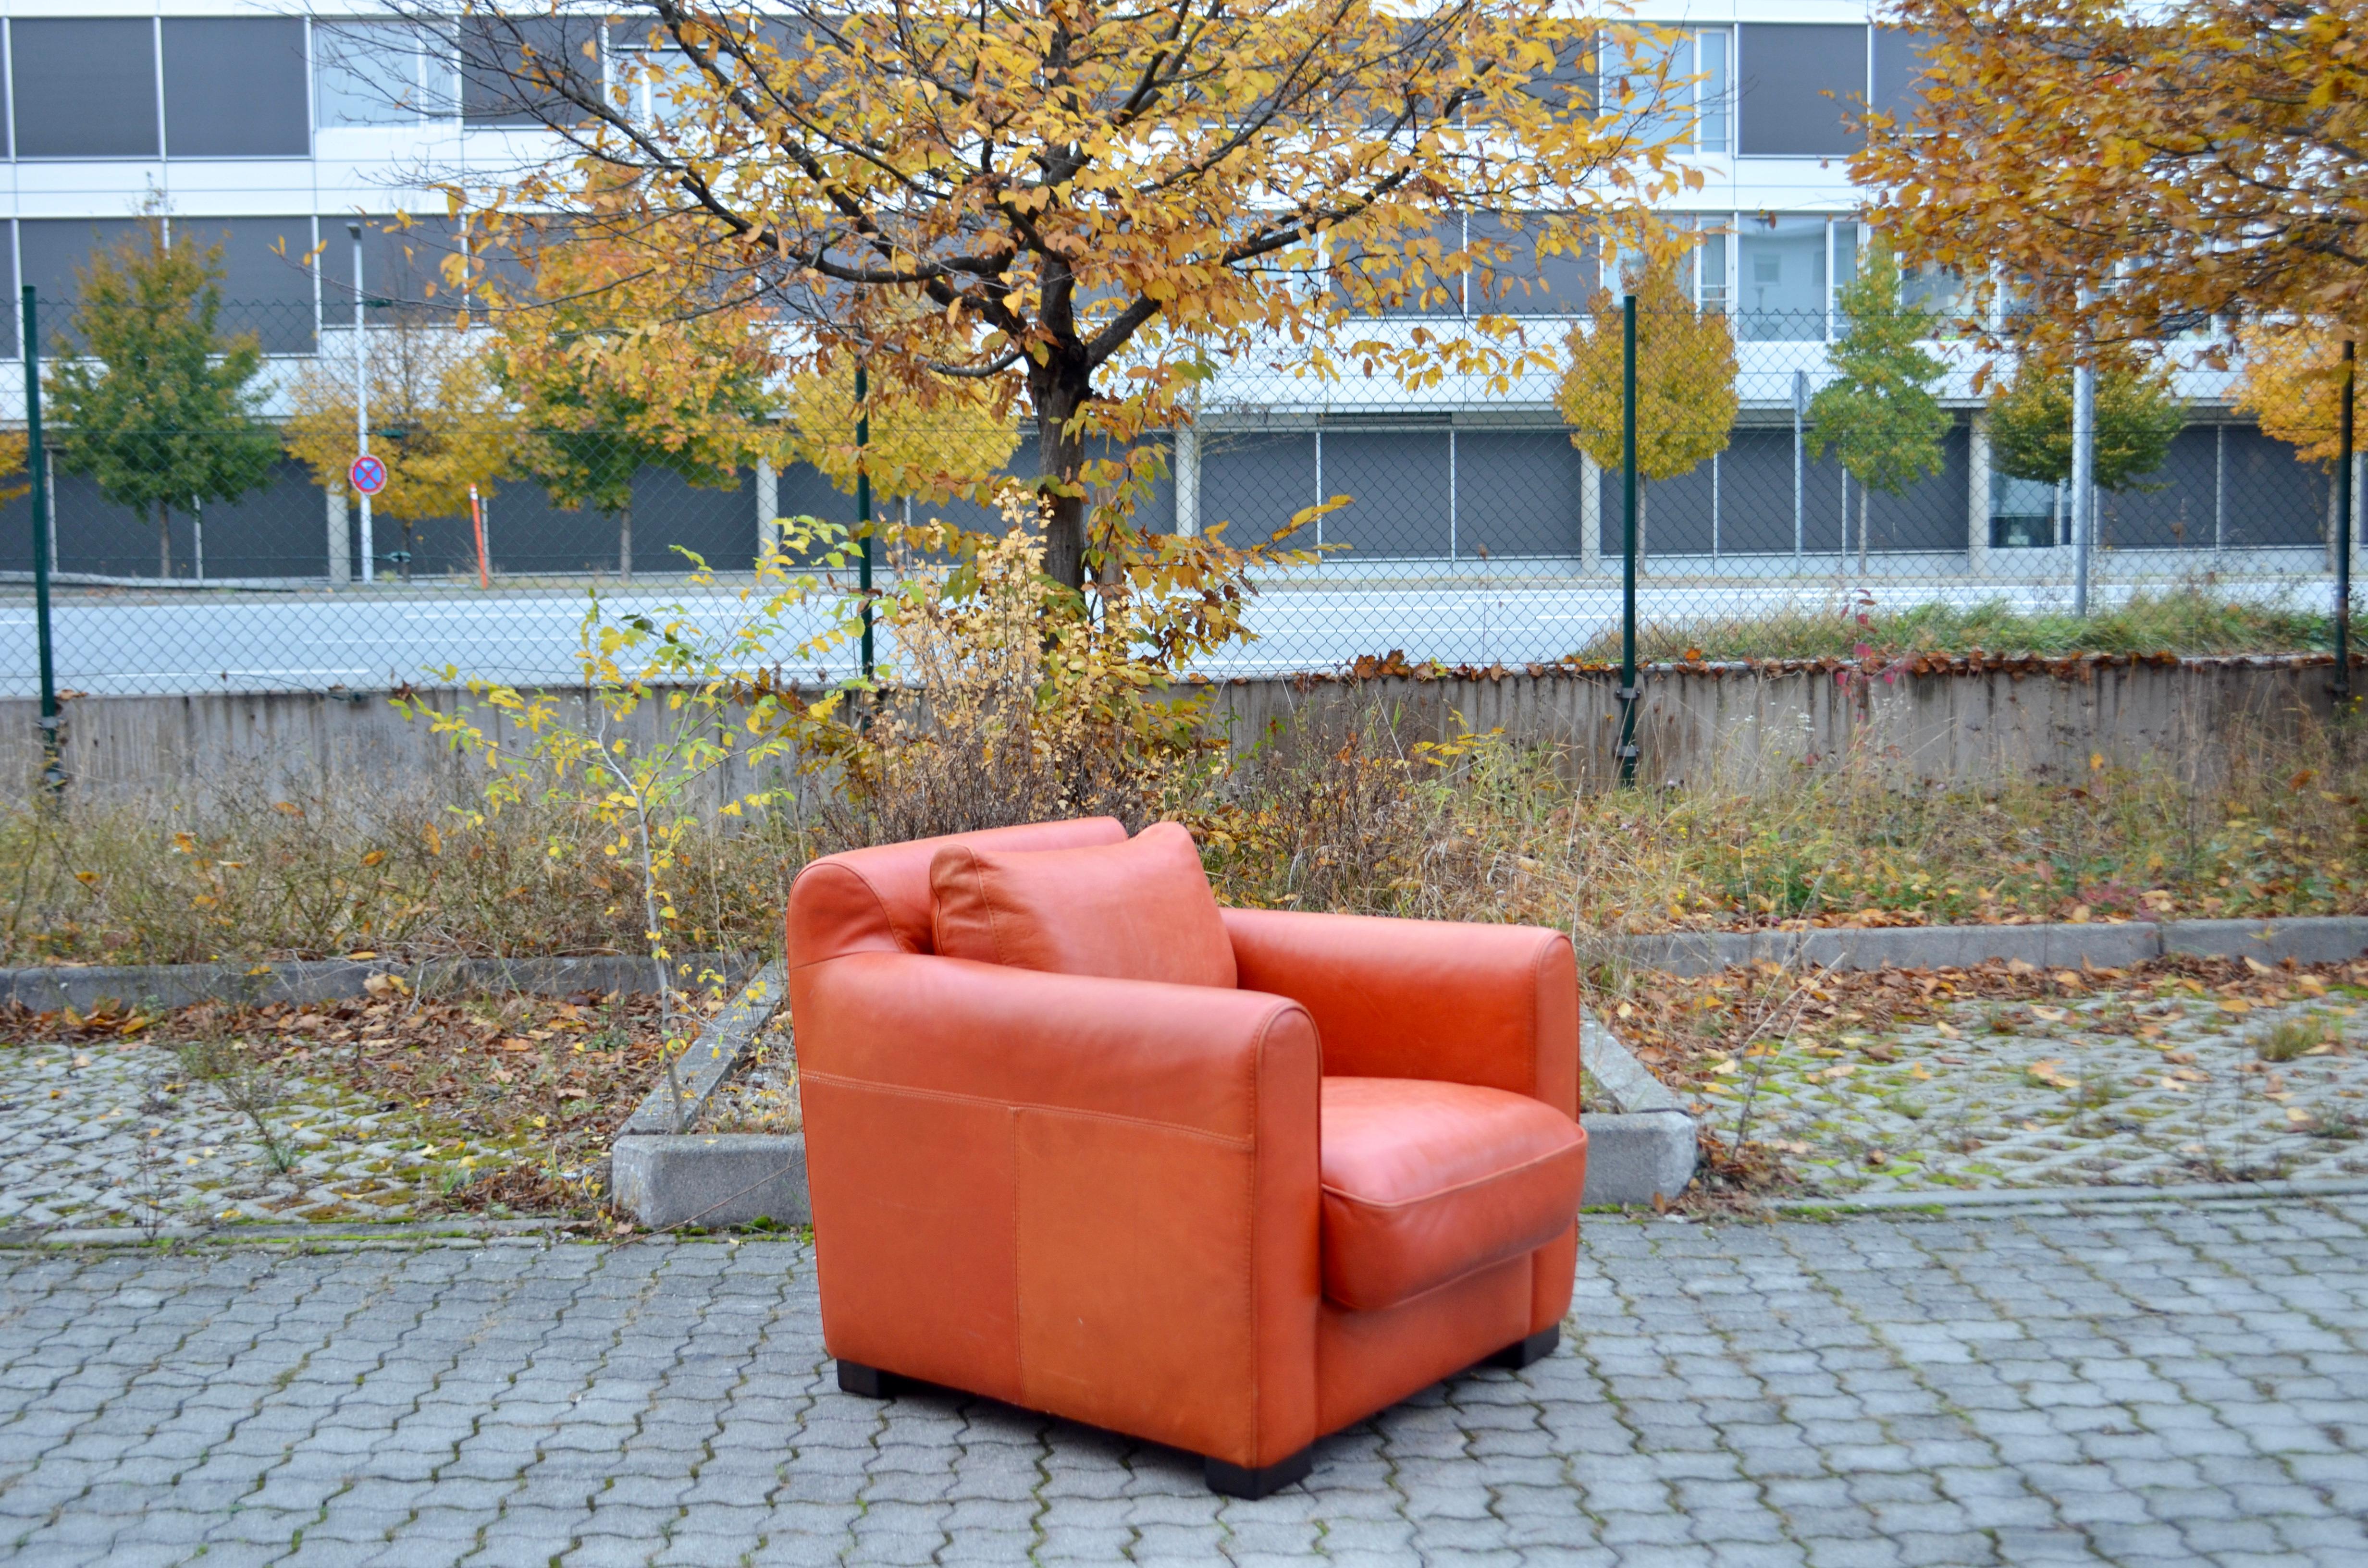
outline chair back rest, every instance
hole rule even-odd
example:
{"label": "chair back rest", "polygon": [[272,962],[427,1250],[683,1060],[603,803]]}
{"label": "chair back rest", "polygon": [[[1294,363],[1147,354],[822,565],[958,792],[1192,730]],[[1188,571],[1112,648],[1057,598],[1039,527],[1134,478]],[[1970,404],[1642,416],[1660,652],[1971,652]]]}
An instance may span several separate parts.
{"label": "chair back rest", "polygon": [[791,969],[854,952],[879,951],[927,954],[933,952],[930,867],[938,849],[956,843],[1005,850],[1035,851],[1110,845],[1127,840],[1126,829],[1117,819],[1106,816],[1031,824],[858,849],[820,858],[804,866],[792,883],[787,919],[787,953]]}

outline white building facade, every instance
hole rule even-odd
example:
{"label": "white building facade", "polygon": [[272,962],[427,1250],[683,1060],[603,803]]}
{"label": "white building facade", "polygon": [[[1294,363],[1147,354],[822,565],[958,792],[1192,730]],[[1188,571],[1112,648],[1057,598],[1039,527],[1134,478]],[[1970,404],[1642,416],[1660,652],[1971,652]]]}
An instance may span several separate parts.
{"label": "white building facade", "polygon": [[[358,75],[349,28],[256,6],[9,0],[0,29],[0,130],[6,137],[0,256],[12,302],[28,283],[43,301],[45,339],[63,329],[87,256],[123,236],[153,200],[175,229],[222,245],[227,326],[255,330],[274,357],[302,358],[352,319],[350,222],[361,217],[364,292],[387,299],[421,298],[459,238],[425,172],[510,164],[511,128],[432,51],[385,51]],[[1702,77],[1696,162],[1703,183],[1672,205],[1704,229],[1693,285],[1700,301],[1729,311],[1739,342],[1743,413],[1725,453],[1650,494],[1647,557],[1658,571],[1804,577],[1841,571],[1972,582],[2060,577],[2066,541],[2050,489],[1993,475],[1966,368],[1952,370],[1945,465],[1906,496],[1877,498],[1861,538],[1856,502],[1839,466],[1805,455],[1795,409],[1826,374],[1825,346],[1840,329],[1834,303],[1865,243],[1848,172],[1850,105],[1897,106],[1913,88],[1913,47],[1851,0],[1736,0],[1645,17],[1687,28],[1678,70]],[[1326,571],[1594,574],[1617,559],[1618,489],[1574,448],[1543,383],[1494,396],[1451,382],[1416,396],[1382,381],[1320,387],[1239,369],[1210,388],[1203,427],[1177,444],[1173,478],[1149,504],[1162,527],[1263,531],[1324,496],[1357,497],[1325,521],[1326,543],[1344,546]],[[2196,379],[2186,428],[2152,488],[2104,498],[2099,545],[2179,569],[2309,569],[2328,548],[2329,479],[2228,411],[2224,380]],[[354,520],[291,460],[267,488],[203,519],[205,570],[217,578],[358,576],[364,550]],[[636,491],[637,552],[653,562],[681,543],[720,566],[747,558],[771,515],[849,509],[817,474],[746,474],[738,491],[705,491],[652,472]],[[489,499],[495,569],[516,574],[599,572],[614,538],[598,518],[555,511],[530,483],[516,482]],[[154,571],[154,525],[109,506],[88,482],[60,476],[54,523],[60,570],[101,577]],[[1554,334],[1596,281],[1577,262],[1546,262],[1520,310]],[[421,528],[409,566],[419,575],[475,570],[466,520]],[[21,500],[0,513],[0,571],[28,566],[30,519]],[[21,367],[4,368],[7,416],[21,417]],[[408,107],[394,107],[385,74],[415,72]],[[22,332],[12,309],[0,348],[20,361]],[[174,551],[178,571],[196,570],[195,537]]]}

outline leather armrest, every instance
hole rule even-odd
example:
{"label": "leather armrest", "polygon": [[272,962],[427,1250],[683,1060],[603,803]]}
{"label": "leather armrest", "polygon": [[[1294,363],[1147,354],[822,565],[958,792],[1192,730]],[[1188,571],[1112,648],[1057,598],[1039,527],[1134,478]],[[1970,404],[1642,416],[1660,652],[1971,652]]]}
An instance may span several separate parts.
{"label": "leather armrest", "polygon": [[1538,1097],[1576,1119],[1578,1108],[1578,1006],[1575,957],[1566,935],[1542,927],[1419,921],[1340,915],[1226,908],[1222,913],[1234,947],[1241,988],[1293,998],[1307,1008],[1320,1030],[1326,1075],[1429,1078],[1505,1089]]}
{"label": "leather armrest", "polygon": [[796,969],[791,979],[826,1346],[836,1356],[1150,1437],[1249,1468],[1274,1463],[1315,1437],[1315,1328],[1320,1295],[1318,1165],[1319,1046],[1308,1012],[1287,998],[1207,987],[1054,974],[935,956],[860,952]]}
{"label": "leather armrest", "polygon": [[859,953],[797,971],[791,994],[802,1078],[858,1080],[878,1085],[1168,1124],[1230,1139],[1254,1140],[1262,1073],[1288,1072],[1294,1050],[1304,1050],[1311,1075],[1316,1064],[1314,1032],[1304,1008],[1274,995],[1211,987],[1067,975],[937,956]]}

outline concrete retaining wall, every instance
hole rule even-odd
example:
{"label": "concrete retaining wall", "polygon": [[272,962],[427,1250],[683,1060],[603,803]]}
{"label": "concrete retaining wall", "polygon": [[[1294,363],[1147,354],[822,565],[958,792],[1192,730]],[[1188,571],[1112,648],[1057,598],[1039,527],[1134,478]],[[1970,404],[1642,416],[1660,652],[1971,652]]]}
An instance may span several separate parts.
{"label": "concrete retaining wall", "polygon": [[[2123,764],[2149,755],[2215,775],[2234,746],[2291,741],[2325,724],[2333,715],[2330,655],[2178,659],[2100,657],[2047,661],[1933,661],[1873,669],[1834,661],[1656,666],[1644,677],[1638,728],[1640,783],[1750,785],[1772,773],[1859,758],[1882,763],[1907,779],[1944,783],[2086,772],[2093,754]],[[1314,718],[1338,721],[1360,704],[1382,703],[1404,743],[1500,728],[1518,737],[1567,747],[1567,771],[1583,782],[1607,782],[1614,774],[1619,710],[1617,674],[1550,670],[1458,674],[1442,679],[1385,673],[1360,681],[1273,678],[1219,687],[1216,718],[1239,747]],[[2355,659],[2355,681],[2368,689],[2368,661]]]}
{"label": "concrete retaining wall", "polygon": [[[1766,771],[1857,757],[1879,759],[1915,778],[1962,783],[2017,773],[2077,773],[2098,753],[2119,761],[2151,754],[2215,769],[2230,746],[2301,734],[2331,716],[2331,660],[2324,655],[2169,660],[2092,657],[2055,661],[1929,662],[1878,670],[1829,662],[1656,666],[1646,675],[1639,727],[1642,779],[1654,783],[1748,782]],[[76,699],[68,705],[64,760],[78,790],[99,795],[122,790],[202,792],[218,787],[316,794],[346,778],[425,781],[457,797],[471,792],[472,771],[419,721],[404,718],[384,693],[222,694]],[[1310,719],[1336,726],[1362,704],[1380,703],[1405,742],[1499,728],[1521,739],[1565,746],[1572,776],[1593,782],[1610,778],[1618,718],[1616,675],[1554,667],[1423,676],[1383,669],[1369,678],[1260,677],[1214,687],[1212,720],[1239,747]],[[0,761],[24,773],[36,756],[35,703],[0,700]],[[712,780],[720,799],[764,786],[767,780],[725,769]],[[465,691],[418,691],[417,700],[441,713],[466,707]],[[481,710],[477,722],[498,733],[501,716]]]}

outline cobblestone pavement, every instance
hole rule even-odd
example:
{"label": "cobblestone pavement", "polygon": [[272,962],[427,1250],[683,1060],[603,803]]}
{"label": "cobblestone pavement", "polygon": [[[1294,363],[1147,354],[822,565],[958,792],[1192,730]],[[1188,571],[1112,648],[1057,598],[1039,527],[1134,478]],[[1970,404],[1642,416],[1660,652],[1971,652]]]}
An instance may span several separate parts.
{"label": "cobblestone pavement", "polygon": [[253,1221],[392,1220],[412,1216],[421,1201],[484,1164],[512,1157],[491,1145],[424,1136],[401,1106],[384,1105],[316,1083],[290,1079],[262,1096],[277,1102],[257,1108],[279,1157],[267,1145],[261,1130],[214,1085],[190,1083],[174,1055],[155,1048],[0,1041],[0,1227],[217,1224]]}
{"label": "cobblestone pavement", "polygon": [[[1731,1140],[1749,1107],[1750,1137],[1776,1147],[1812,1189],[1832,1193],[2368,1176],[2368,1011],[2346,994],[2233,1014],[2204,995],[2150,1000],[2140,993],[2035,1003],[1962,1004],[1949,1009],[1945,1029],[1916,1025],[1856,1040],[1854,1050],[1794,1046],[1721,1064],[1728,1070],[1696,1104],[1710,1129]],[[2262,1061],[2258,1047],[2283,1025],[2308,1052],[2283,1062]]]}
{"label": "cobblestone pavement", "polygon": [[1463,1375],[1321,1445],[1312,1482],[1256,1504],[1212,1497],[1185,1456],[948,1392],[874,1403],[837,1392],[819,1339],[811,1248],[791,1241],[268,1251],[263,1248],[116,1249],[0,1256],[0,1556],[16,1564],[680,1564],[1076,1561],[1818,1564],[2360,1563],[2368,1558],[2368,1199],[2309,1204],[2138,1205],[2089,1216],[1856,1218],[1825,1224],[1588,1220],[1570,1335],[1554,1357],[1521,1373]]}

